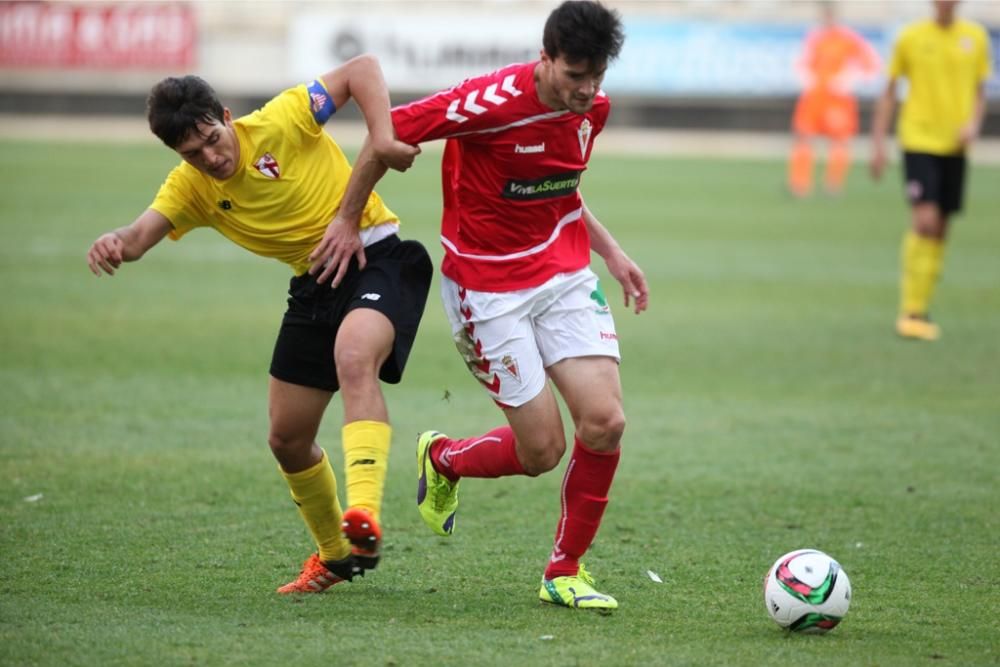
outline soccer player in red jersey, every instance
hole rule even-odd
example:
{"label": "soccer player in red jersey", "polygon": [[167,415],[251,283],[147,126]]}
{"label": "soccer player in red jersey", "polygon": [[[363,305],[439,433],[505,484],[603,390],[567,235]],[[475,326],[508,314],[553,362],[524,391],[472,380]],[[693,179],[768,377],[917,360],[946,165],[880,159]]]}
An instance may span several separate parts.
{"label": "soccer player in red jersey", "polygon": [[561,492],[561,507],[553,546],[538,595],[543,601],[570,607],[614,609],[618,601],[594,589],[594,581],[579,563],[598,531],[618,461],[625,424],[619,369],[620,354],[614,321],[597,276],[589,269],[591,250],[599,254],[624,291],[624,302],[638,313],[648,308],[648,288],[643,273],[584,203],[579,187],[596,139],[608,117],[611,103],[600,87],[609,62],[617,57],[625,39],[619,15],[596,1],[566,1],[548,16],[539,60],[505,67],[391,111],[398,139],[410,144],[446,139],[442,161],[443,213],[441,240],[444,247],[442,295],[456,343],[470,370],[505,414],[508,424],[471,438],[454,439],[432,430],[418,437],[418,503],[425,522],[438,534],[449,536],[454,529],[459,480],[463,477],[537,476],[556,467],[568,447],[552,383],[565,400],[574,421],[575,437]]}

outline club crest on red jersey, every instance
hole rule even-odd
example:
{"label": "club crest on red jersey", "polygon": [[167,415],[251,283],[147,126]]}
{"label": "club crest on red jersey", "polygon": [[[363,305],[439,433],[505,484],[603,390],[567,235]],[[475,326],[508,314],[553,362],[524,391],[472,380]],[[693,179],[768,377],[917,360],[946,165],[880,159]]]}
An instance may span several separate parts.
{"label": "club crest on red jersey", "polygon": [[275,159],[268,151],[263,156],[259,157],[254,164],[254,166],[260,173],[269,178],[276,179],[280,178],[280,168],[277,161]]}
{"label": "club crest on red jersey", "polygon": [[589,119],[584,118],[577,132],[581,154],[581,158],[585,158],[590,141],[592,128],[592,125]]}

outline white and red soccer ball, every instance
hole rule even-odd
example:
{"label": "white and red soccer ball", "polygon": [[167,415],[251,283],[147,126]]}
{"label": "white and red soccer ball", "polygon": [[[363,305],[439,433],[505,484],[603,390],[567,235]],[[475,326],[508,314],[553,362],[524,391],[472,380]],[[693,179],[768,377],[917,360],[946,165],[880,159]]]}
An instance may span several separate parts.
{"label": "white and red soccer ball", "polygon": [[764,581],[764,600],[768,613],[777,624],[791,631],[810,633],[825,633],[837,625],[847,613],[851,599],[851,587],[847,574],[835,560],[823,552],[813,549],[800,549],[781,556],[768,571]]}

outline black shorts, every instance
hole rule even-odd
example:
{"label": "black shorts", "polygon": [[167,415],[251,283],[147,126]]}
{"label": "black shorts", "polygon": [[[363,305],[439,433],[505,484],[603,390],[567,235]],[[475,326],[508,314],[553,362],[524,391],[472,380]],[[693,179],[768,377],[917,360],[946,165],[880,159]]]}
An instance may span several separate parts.
{"label": "black shorts", "polygon": [[957,213],[962,208],[966,165],[966,159],[963,154],[946,156],[906,151],[904,155],[904,175],[907,197],[910,204],[931,202],[937,204],[943,214]]}
{"label": "black shorts", "polygon": [[336,289],[331,289],[328,282],[319,286],[312,274],[305,273],[290,280],[288,305],[275,345],[269,374],[278,380],[335,392],[339,387],[334,355],[334,344],[340,324],[349,312],[356,308],[369,308],[385,314],[396,330],[392,351],[380,370],[379,377],[384,382],[399,383],[422,316],[433,273],[433,266],[426,250],[418,241],[403,241],[394,235],[364,248],[367,262],[364,270],[359,272],[356,258],[352,258],[343,280]]}

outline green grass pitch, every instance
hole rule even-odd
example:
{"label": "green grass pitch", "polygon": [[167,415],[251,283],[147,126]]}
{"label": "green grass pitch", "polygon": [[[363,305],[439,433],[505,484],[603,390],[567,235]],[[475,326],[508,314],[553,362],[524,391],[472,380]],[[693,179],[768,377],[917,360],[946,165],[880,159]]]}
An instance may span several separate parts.
{"label": "green grass pitch", "polygon": [[[7,142],[0,145],[0,281],[0,665],[985,665],[998,663],[1000,390],[1000,168],[973,166],[966,212],[955,226],[933,312],[945,332],[939,344],[904,343],[893,336],[899,240],[907,220],[897,171],[875,186],[856,168],[846,197],[791,201],[782,193],[783,164],[765,160],[722,161],[596,156],[583,184],[588,203],[645,271],[651,286],[651,310],[638,317],[622,309],[620,293],[597,260],[621,335],[628,429],[611,505],[586,563],[622,607],[610,617],[542,606],[535,596],[556,522],[562,468],[538,479],[467,480],[456,535],[440,540],[423,527],[415,508],[414,435],[427,427],[467,436],[501,423],[502,416],[466,372],[450,341],[435,284],[404,384],[386,388],[395,432],[385,507],[386,548],[382,566],[363,581],[303,599],[278,598],[273,589],[293,577],[311,545],[266,446],[266,376],[290,273],[279,263],[254,257],[207,230],[161,246],[113,278],[93,278],[84,264],[85,249],[99,233],[128,222],[148,204],[174,158],[161,147]],[[761,598],[762,575],[777,555],[798,547],[822,548],[841,562],[855,589],[847,619],[827,637],[788,636],[768,619]],[[378,189],[404,221],[404,230],[439,258],[437,157],[430,153],[407,175],[390,174]],[[340,473],[340,407],[334,404],[320,438]]]}

